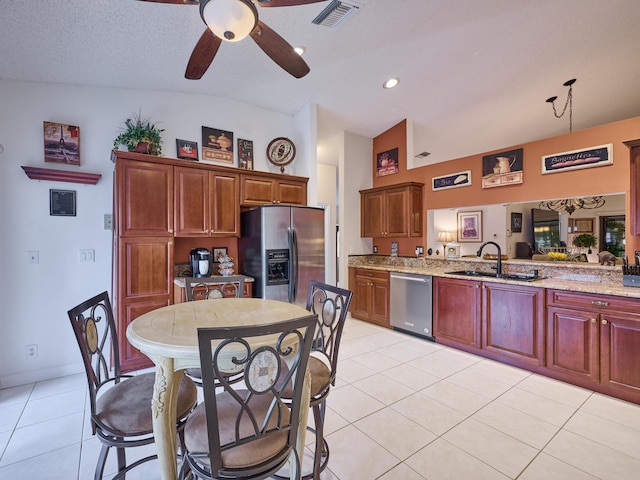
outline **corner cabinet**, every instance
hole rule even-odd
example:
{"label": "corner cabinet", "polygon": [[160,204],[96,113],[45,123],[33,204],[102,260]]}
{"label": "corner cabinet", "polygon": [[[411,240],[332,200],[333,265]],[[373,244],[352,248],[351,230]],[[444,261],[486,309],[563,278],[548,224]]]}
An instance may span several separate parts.
{"label": "corner cabinet", "polygon": [[307,205],[307,185],[308,179],[304,177],[286,176],[275,174],[262,173],[258,174],[242,174],[240,180],[241,184],[240,189],[240,206],[245,207],[259,206],[266,204],[274,204]]}
{"label": "corner cabinet", "polygon": [[350,308],[350,312],[352,317],[390,328],[390,274],[386,271],[376,271],[364,268],[357,268],[351,267],[349,270],[349,288],[353,293],[353,298]]}
{"label": "corner cabinet", "polygon": [[422,192],[424,184],[409,182],[386,187],[382,187],[360,191],[361,197],[361,237],[419,237],[423,235]]}

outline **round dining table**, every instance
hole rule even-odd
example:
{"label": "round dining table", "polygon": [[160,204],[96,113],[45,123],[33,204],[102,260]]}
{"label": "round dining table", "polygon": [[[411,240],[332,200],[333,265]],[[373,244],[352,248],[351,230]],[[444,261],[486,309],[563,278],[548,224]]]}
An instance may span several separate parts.
{"label": "round dining table", "polygon": [[[227,298],[215,300],[205,300],[174,304],[156,309],[142,315],[129,324],[126,333],[128,341],[153,361],[156,369],[154,391],[152,401],[153,428],[162,480],[175,480],[177,476],[176,454],[177,450],[177,434],[175,420],[178,387],[182,379],[184,368],[200,368],[197,328],[247,326],[274,323],[310,315],[310,312],[299,306],[282,301],[254,298]],[[308,371],[303,386],[303,402],[301,406],[297,450],[300,460],[304,451],[304,444],[309,406],[310,376]]]}

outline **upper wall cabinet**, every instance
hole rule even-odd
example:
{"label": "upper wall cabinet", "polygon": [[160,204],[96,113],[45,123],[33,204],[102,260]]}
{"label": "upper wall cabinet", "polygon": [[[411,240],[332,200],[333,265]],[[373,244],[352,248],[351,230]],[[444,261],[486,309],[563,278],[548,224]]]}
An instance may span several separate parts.
{"label": "upper wall cabinet", "polygon": [[223,172],[184,167],[174,167],[175,188],[175,237],[239,236],[239,205],[237,200],[239,192],[239,175]]}
{"label": "upper wall cabinet", "polygon": [[307,185],[308,179],[304,177],[287,176],[283,179],[283,175],[264,173],[257,174],[241,174],[240,203],[242,207],[258,206],[266,204],[286,204],[307,206]]}
{"label": "upper wall cabinet", "polygon": [[361,237],[418,237],[423,235],[422,194],[424,184],[410,182],[406,183],[360,191],[361,197]]}
{"label": "upper wall cabinet", "polygon": [[173,174],[173,166],[136,160],[131,160],[118,157],[116,161],[116,188],[114,194],[114,203],[116,219],[116,233],[118,237],[141,236],[173,236],[173,189],[174,185]]}

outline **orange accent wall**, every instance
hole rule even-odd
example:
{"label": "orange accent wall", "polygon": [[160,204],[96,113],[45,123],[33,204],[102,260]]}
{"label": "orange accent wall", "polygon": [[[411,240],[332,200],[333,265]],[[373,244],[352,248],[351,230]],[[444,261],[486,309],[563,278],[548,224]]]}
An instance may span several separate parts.
{"label": "orange accent wall", "polygon": [[[533,142],[510,146],[496,150],[413,169],[407,171],[406,130],[405,120],[373,139],[373,186],[377,187],[412,181],[424,183],[423,207],[425,212],[432,209],[451,208],[496,204],[614,193],[626,193],[627,232],[629,232],[630,206],[629,202],[630,180],[630,150],[622,142],[640,138],[640,116],[630,119]],[[541,156],[586,148],[613,143],[613,165],[546,174],[542,175]],[[523,148],[523,184],[482,189],[482,156],[518,148]],[[431,187],[432,178],[466,170],[472,170],[472,186],[432,192]],[[376,154],[381,152],[398,147],[399,173],[382,177],[376,177]],[[389,253],[392,239],[399,241],[399,255],[413,255],[416,245],[425,245],[425,239],[398,239],[376,238],[373,243],[379,247],[379,253]],[[627,253],[640,249],[640,238],[627,234]]]}

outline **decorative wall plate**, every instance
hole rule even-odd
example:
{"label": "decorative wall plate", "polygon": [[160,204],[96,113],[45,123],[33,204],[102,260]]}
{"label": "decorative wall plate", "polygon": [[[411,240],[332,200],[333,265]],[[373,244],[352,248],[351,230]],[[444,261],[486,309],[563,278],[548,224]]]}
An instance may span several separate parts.
{"label": "decorative wall plate", "polygon": [[282,174],[285,171],[284,166],[288,165],[294,160],[296,152],[295,146],[290,139],[283,137],[279,137],[272,140],[269,144],[266,151],[269,162],[276,166],[280,167]]}

